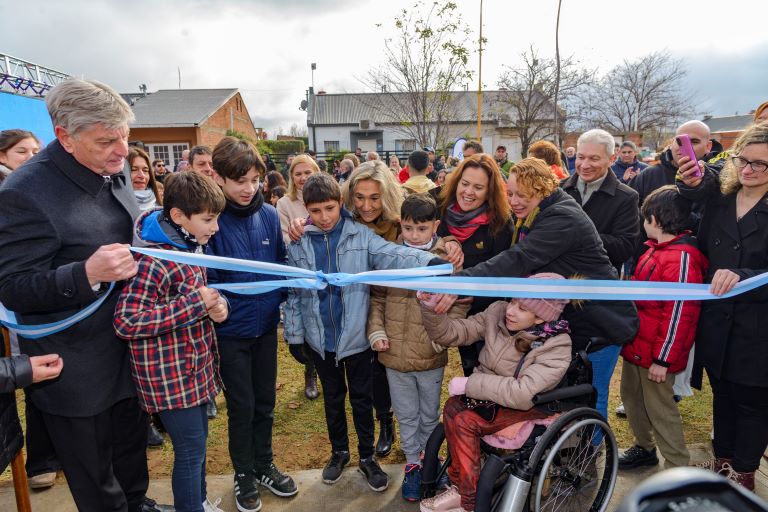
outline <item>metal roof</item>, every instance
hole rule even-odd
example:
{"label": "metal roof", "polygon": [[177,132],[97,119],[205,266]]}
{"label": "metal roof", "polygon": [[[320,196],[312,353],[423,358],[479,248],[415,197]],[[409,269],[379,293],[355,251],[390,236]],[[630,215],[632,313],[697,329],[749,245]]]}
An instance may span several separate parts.
{"label": "metal roof", "polygon": [[[396,112],[404,110],[395,106],[397,101],[407,101],[408,93],[354,93],[352,94],[320,94],[313,97],[313,102],[310,123],[316,125],[356,125],[362,120],[369,120],[379,124],[389,124],[395,122],[414,122],[410,119],[395,120],[383,113],[383,111]],[[477,118],[477,91],[454,91],[450,93],[457,105],[455,118],[450,122],[467,123],[475,123]],[[513,93],[509,91],[483,91],[482,120],[487,121],[496,121],[509,117],[509,108],[503,108],[500,100],[505,96]],[[389,109],[382,105],[393,105]]]}
{"label": "metal roof", "polygon": [[749,114],[743,115],[706,118],[702,120],[710,129],[711,133],[737,131],[742,131],[753,122],[753,115]]}
{"label": "metal roof", "polygon": [[136,120],[130,126],[135,128],[146,127],[192,127],[200,125],[237,93],[239,89],[173,89],[171,90],[160,90],[142,97],[131,94],[126,96],[133,100],[132,107]]}

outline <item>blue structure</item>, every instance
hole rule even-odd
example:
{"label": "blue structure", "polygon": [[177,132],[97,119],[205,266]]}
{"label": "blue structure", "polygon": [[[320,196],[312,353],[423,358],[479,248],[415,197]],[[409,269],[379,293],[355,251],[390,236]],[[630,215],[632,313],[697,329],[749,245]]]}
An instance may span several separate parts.
{"label": "blue structure", "polygon": [[43,145],[46,145],[55,138],[52,125],[44,99],[0,92],[0,130],[17,128],[30,131],[38,137]]}

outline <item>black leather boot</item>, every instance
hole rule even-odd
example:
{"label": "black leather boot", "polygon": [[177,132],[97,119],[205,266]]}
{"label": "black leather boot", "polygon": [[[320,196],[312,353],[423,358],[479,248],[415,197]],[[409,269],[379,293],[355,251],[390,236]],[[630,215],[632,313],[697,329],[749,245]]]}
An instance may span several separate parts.
{"label": "black leather boot", "polygon": [[315,370],[314,366],[311,362],[305,366],[305,395],[308,399],[313,400],[317,399],[319,395],[317,384],[317,374]]}
{"label": "black leather boot", "polygon": [[381,458],[386,457],[391,452],[394,436],[394,425],[392,412],[384,415],[379,418],[380,428],[379,436],[375,447],[376,455]]}

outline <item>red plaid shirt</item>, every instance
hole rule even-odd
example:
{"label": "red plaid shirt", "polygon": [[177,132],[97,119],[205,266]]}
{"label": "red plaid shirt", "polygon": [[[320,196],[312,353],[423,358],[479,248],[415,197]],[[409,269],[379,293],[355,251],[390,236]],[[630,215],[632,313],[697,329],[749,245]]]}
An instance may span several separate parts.
{"label": "red plaid shirt", "polygon": [[[114,326],[118,336],[129,341],[131,371],[142,407],[149,413],[172,409],[181,409],[200,405],[214,399],[221,385],[218,369],[218,355],[214,328],[199,290],[206,282],[206,273],[201,267],[170,262],[138,254],[138,272],[122,291],[115,310]],[[174,249],[170,245],[161,247],[167,249]]]}

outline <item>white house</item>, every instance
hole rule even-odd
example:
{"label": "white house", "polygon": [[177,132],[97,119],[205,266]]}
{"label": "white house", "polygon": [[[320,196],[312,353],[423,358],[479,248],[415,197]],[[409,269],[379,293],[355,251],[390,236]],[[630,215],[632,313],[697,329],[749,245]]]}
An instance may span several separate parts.
{"label": "white house", "polygon": [[[330,94],[320,91],[316,94],[310,87],[307,108],[307,122],[310,148],[322,153],[334,152],[345,149],[352,150],[359,147],[364,151],[407,153],[418,148],[417,140],[402,126],[414,120],[404,119],[399,122],[393,121],[392,116],[382,115],[380,105],[386,102],[407,101],[407,93],[370,93]],[[504,145],[513,158],[520,154],[521,144],[511,113],[504,106],[503,98],[509,95],[510,91],[483,91],[481,141],[487,153],[492,153],[498,145]],[[477,93],[470,91],[455,91],[448,94],[453,96],[455,119],[448,120],[447,141],[449,143],[459,138],[476,139]]]}

